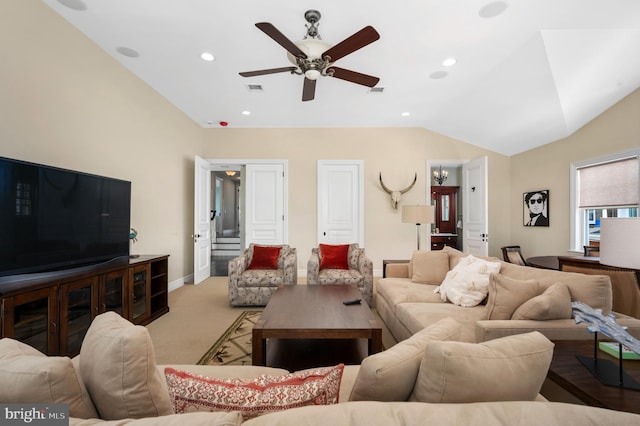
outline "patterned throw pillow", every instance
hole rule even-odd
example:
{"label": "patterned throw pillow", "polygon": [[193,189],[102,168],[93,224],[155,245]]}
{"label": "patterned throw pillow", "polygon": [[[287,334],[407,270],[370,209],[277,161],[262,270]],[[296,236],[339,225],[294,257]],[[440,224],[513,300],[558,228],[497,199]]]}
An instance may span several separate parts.
{"label": "patterned throw pillow", "polygon": [[236,411],[241,412],[245,420],[272,412],[308,405],[327,405],[337,403],[344,365],[340,364],[334,367],[327,367],[305,370],[280,376],[263,375],[253,379],[220,379],[207,377],[173,369],[169,367],[165,368],[165,374],[173,407],[175,413],[198,411]]}
{"label": "patterned throw pillow", "polygon": [[251,261],[247,268],[248,270],[255,269],[269,269],[273,270],[277,269],[278,258],[282,248],[278,246],[265,246],[253,245],[253,251]]}
{"label": "patterned throw pillow", "polygon": [[320,252],[320,269],[342,269],[349,270],[348,257],[349,244],[339,245],[335,245],[319,244]]}

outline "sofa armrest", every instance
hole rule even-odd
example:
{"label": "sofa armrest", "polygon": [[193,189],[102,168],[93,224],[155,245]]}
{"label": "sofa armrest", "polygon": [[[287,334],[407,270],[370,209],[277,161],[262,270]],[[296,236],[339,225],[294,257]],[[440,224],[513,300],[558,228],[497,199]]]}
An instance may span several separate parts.
{"label": "sofa armrest", "polygon": [[[578,340],[593,339],[593,334],[587,330],[588,324],[584,323],[576,324],[575,319],[561,319],[557,320],[535,321],[537,320],[482,320],[476,321],[475,330],[475,338],[477,343],[511,335],[525,333],[533,331],[538,331],[551,340]],[[620,318],[616,321],[619,325],[628,327],[627,332],[638,339],[640,335],[640,320],[633,318]]]}
{"label": "sofa armrest", "polygon": [[386,264],[386,277],[391,278],[409,278],[409,262],[405,263],[390,263]]}

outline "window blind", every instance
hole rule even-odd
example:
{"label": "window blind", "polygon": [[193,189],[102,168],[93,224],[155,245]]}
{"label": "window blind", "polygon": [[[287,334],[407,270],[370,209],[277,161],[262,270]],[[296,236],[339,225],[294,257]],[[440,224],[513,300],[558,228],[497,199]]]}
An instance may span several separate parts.
{"label": "window blind", "polygon": [[624,207],[638,206],[640,199],[640,175],[639,158],[635,157],[585,167],[578,169],[579,198],[578,202],[579,208]]}

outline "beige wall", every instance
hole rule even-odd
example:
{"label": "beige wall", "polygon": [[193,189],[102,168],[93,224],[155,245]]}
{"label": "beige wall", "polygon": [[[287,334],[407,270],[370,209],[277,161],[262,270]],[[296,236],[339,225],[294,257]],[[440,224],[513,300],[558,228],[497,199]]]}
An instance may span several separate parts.
{"label": "beige wall", "polygon": [[[575,162],[640,147],[640,89],[625,98],[572,135],[564,139],[518,155],[511,157],[511,232],[513,244],[521,244],[525,256],[557,254],[566,254],[570,247],[570,236],[569,232],[570,220],[570,165]],[[540,189],[550,189],[550,226],[546,228],[531,228],[522,226],[522,193]]]}
{"label": "beige wall", "polygon": [[299,269],[304,269],[312,248],[317,244],[317,160],[353,159],[364,160],[365,246],[374,263],[374,269],[382,270],[382,259],[408,258],[416,244],[416,225],[401,223],[401,210],[391,209],[390,197],[379,185],[378,175],[381,171],[386,185],[394,189],[406,187],[412,180],[415,171],[419,175],[416,186],[403,196],[402,204],[423,204],[426,200],[426,160],[468,160],[488,155],[489,175],[490,254],[499,255],[500,247],[510,240],[509,227],[504,225],[509,219],[509,158],[423,129],[409,128],[346,129],[225,129],[206,129],[203,156],[208,159],[287,159],[289,172],[289,243],[298,249]]}
{"label": "beige wall", "polygon": [[132,224],[139,232],[138,241],[133,247],[133,253],[169,254],[169,280],[173,281],[191,273],[193,269],[192,251],[193,159],[202,147],[202,129],[152,89],[129,72],[40,1],[0,1],[0,155],[128,180],[132,182]]}

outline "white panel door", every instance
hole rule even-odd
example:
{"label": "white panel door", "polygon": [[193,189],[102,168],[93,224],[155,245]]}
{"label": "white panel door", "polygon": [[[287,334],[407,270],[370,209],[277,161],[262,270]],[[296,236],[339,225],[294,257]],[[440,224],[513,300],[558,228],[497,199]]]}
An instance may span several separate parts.
{"label": "white panel door", "polygon": [[467,253],[484,256],[488,256],[488,184],[487,169],[488,159],[486,156],[471,161],[463,165],[462,176],[463,174],[463,183],[462,187],[463,195],[463,251]]}
{"label": "white panel door", "polygon": [[194,284],[198,284],[210,276],[211,272],[211,183],[211,172],[209,162],[197,156],[195,157],[194,208]]}
{"label": "white panel door", "polygon": [[245,189],[246,205],[245,220],[246,225],[245,232],[245,249],[250,243],[265,244],[286,244],[284,225],[285,221],[284,202],[284,164],[246,164]]}
{"label": "white panel door", "polygon": [[363,170],[363,162],[356,160],[318,160],[318,242],[329,244],[358,243],[364,248],[364,223]]}

